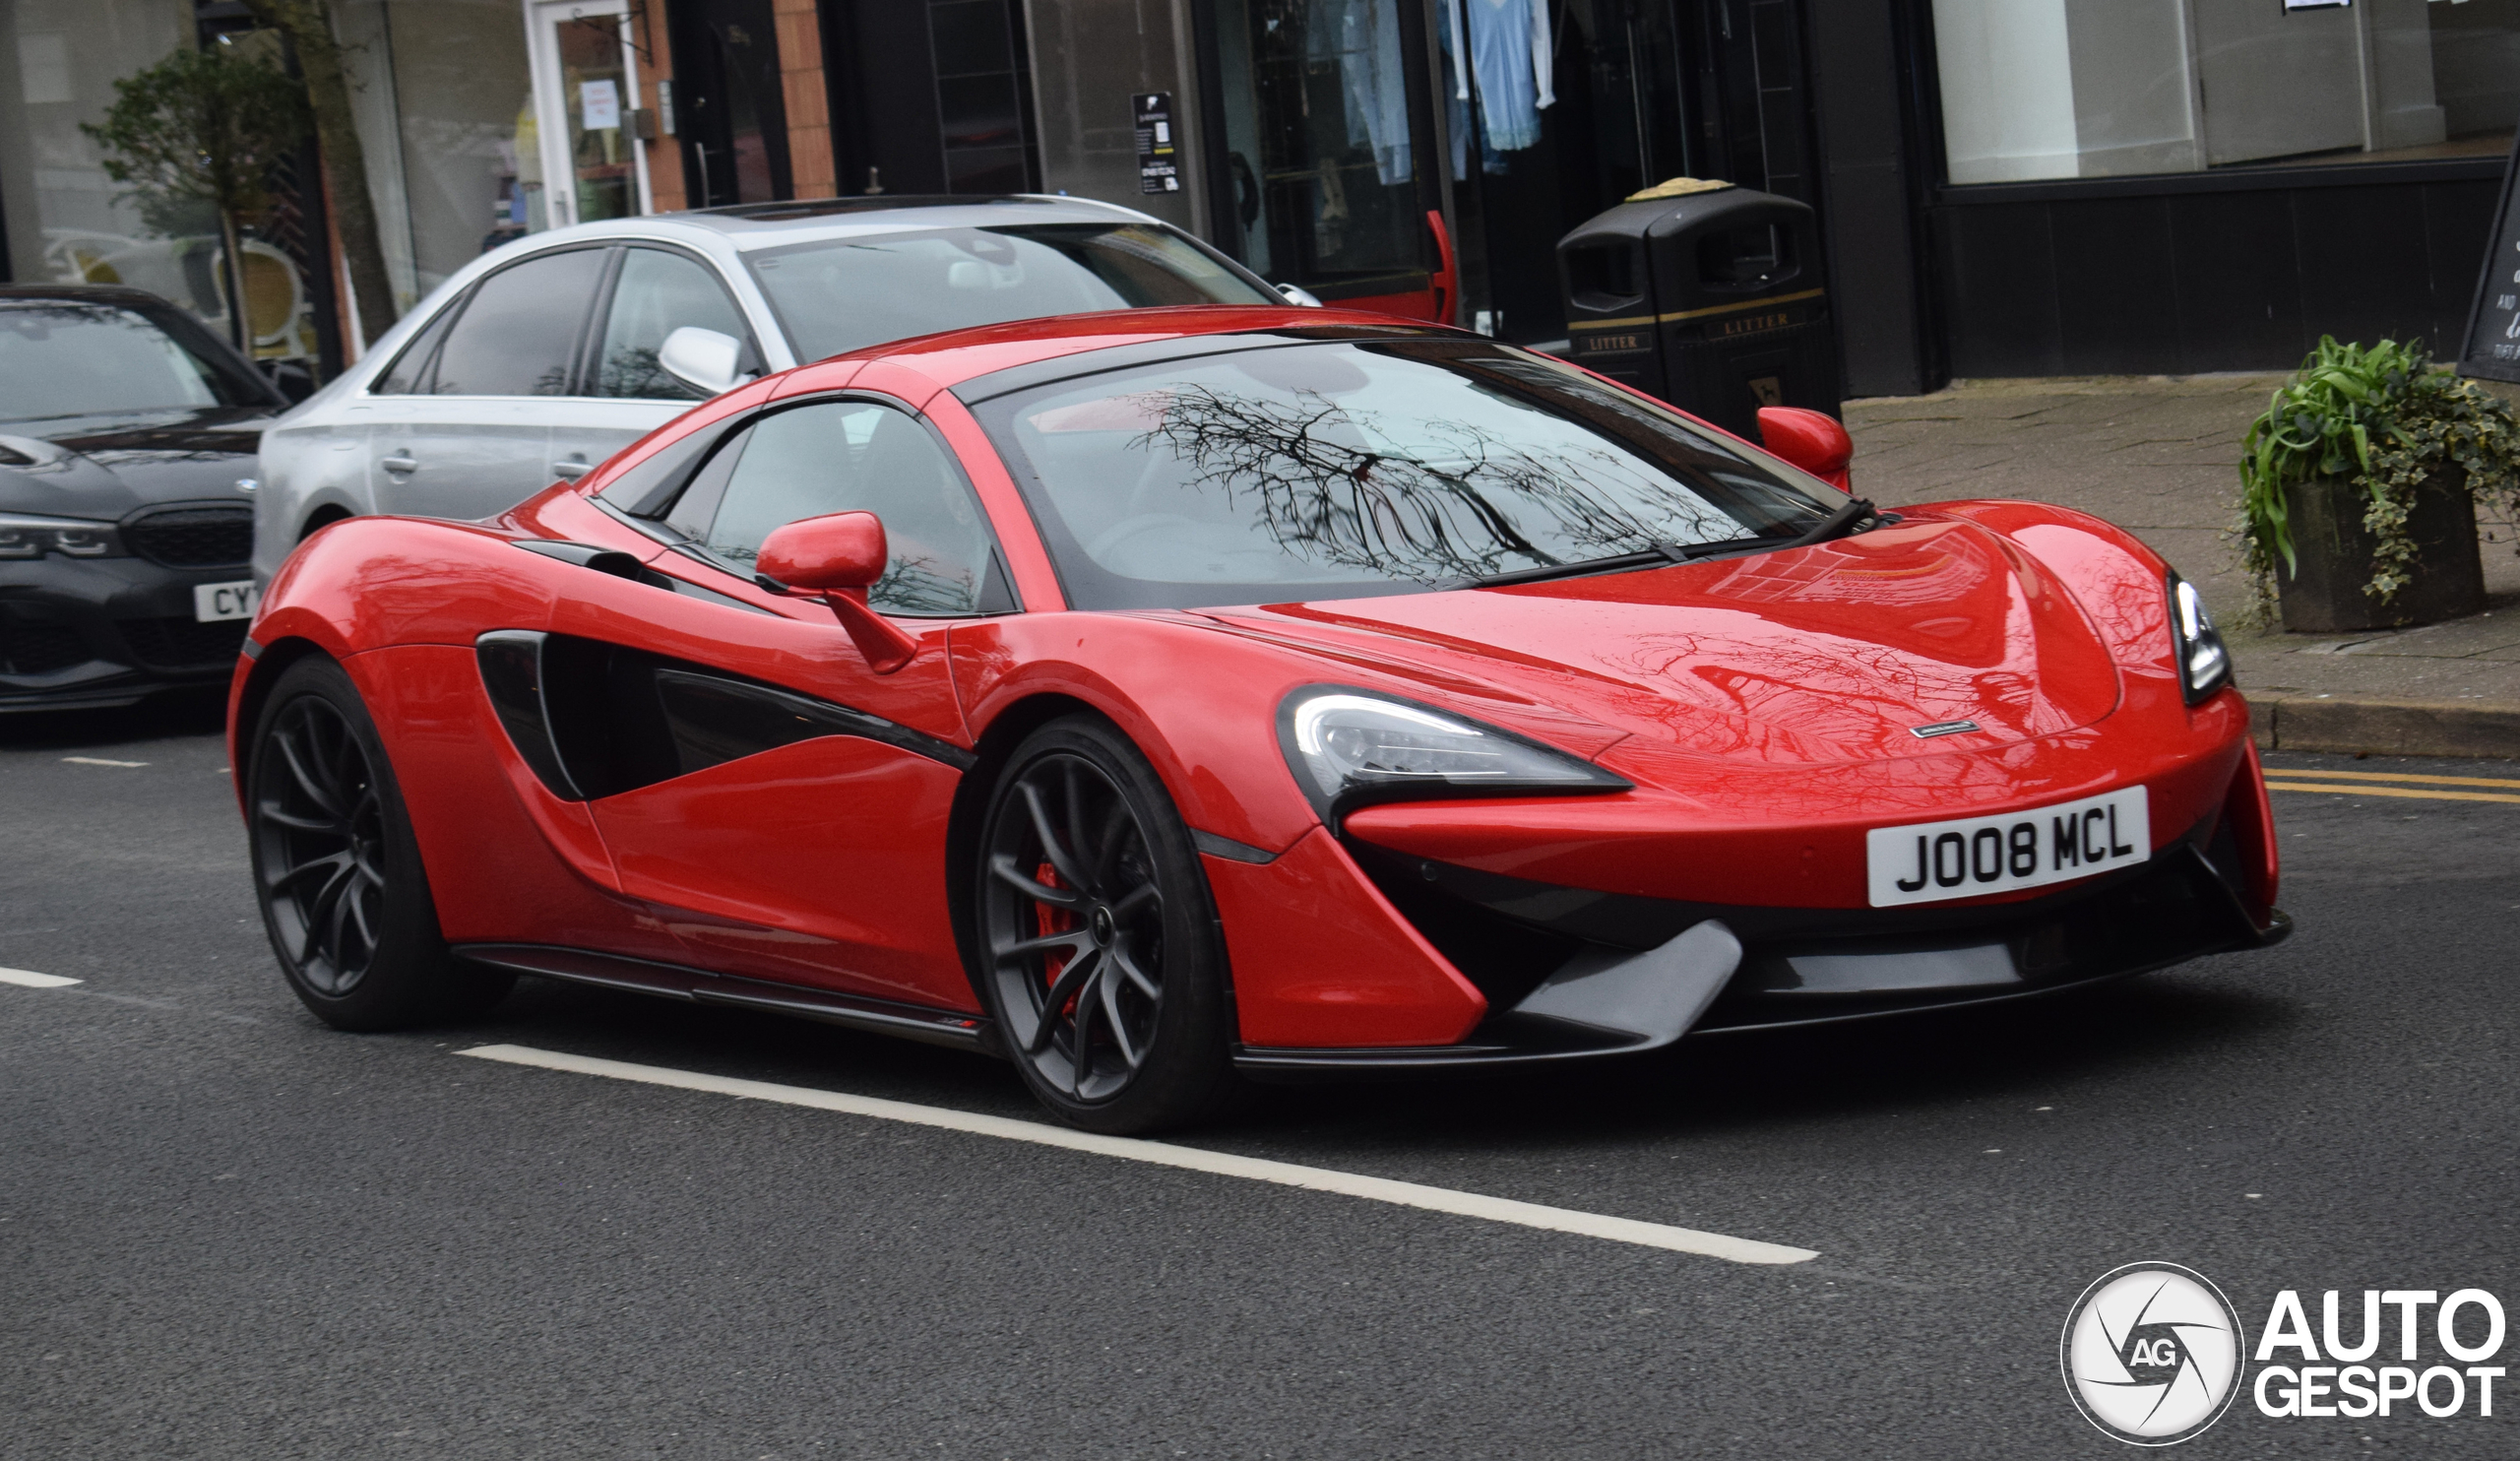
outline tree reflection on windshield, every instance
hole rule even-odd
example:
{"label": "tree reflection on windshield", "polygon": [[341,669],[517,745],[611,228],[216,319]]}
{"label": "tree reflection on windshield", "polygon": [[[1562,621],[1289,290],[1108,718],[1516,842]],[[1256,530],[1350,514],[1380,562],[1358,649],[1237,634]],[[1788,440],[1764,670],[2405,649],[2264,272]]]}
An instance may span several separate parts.
{"label": "tree reflection on windshield", "polygon": [[[1315,565],[1429,584],[1636,552],[1662,541],[1695,542],[1738,537],[1741,525],[1675,481],[1638,471],[1633,458],[1605,444],[1550,440],[1545,454],[1462,418],[1415,419],[1393,424],[1382,413],[1345,405],[1307,388],[1264,397],[1198,382],[1123,398],[1153,424],[1127,443],[1127,452],[1168,455],[1183,469],[1175,483],[1183,497],[1216,499],[1177,507],[1194,517],[1239,516],[1287,554]],[[1499,399],[1494,406],[1522,414],[1521,404]]]}
{"label": "tree reflection on windshield", "polygon": [[1710,432],[1563,366],[1480,339],[1450,337],[1271,343],[1163,359],[1020,388],[978,403],[981,419],[1014,464],[1076,604],[1088,607],[1190,606],[1410,592],[1650,553],[1654,548],[1792,536],[1827,514],[1827,505]]}

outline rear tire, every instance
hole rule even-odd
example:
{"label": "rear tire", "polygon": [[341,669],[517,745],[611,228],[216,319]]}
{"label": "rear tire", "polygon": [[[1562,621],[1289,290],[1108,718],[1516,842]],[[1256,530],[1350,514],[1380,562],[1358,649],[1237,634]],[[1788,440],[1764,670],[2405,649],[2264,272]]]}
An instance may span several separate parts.
{"label": "rear tire", "polygon": [[443,940],[410,820],[372,719],[346,671],[330,659],[312,656],[287,667],[266,701],[254,727],[247,801],[252,864],[261,912],[278,961],[292,990],[314,1014],[340,1030],[380,1031],[475,1016],[500,1000],[515,977],[456,959]]}
{"label": "rear tire", "polygon": [[1077,715],[1049,723],[1020,743],[991,794],[974,877],[983,1000],[1002,1044],[1038,1100],[1063,1122],[1100,1133],[1129,1134],[1190,1124],[1218,1112],[1237,1091],[1228,1050],[1231,1024],[1225,953],[1206,878],[1181,818],[1150,763],[1122,733],[1097,717]]}

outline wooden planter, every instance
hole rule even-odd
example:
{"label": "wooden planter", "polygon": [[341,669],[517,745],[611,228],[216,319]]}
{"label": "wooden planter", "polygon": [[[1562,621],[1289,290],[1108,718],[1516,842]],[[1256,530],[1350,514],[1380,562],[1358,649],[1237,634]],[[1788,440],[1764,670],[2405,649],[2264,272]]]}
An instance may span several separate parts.
{"label": "wooden planter", "polygon": [[2466,489],[2464,469],[2453,466],[2436,471],[2418,485],[2408,527],[2419,550],[2411,580],[2387,604],[2362,591],[2373,574],[2374,538],[2362,525],[2367,499],[2348,478],[2321,477],[2294,486],[2288,496],[2291,534],[2298,557],[2298,573],[2288,575],[2279,564],[2276,574],[2283,626],[2292,632],[2330,633],[2419,625],[2481,611],[2485,596],[2473,502]]}

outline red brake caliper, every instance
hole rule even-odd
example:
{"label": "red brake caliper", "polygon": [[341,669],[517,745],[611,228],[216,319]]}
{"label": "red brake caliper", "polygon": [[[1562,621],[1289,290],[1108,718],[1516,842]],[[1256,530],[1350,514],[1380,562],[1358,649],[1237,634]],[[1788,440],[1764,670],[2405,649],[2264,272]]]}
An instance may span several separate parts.
{"label": "red brake caliper", "polygon": [[[1037,902],[1036,909],[1040,934],[1044,936],[1073,930],[1082,925],[1074,911]],[[1054,985],[1070,960],[1068,954],[1053,952],[1044,955],[1044,978],[1046,985]],[[1064,889],[1055,868],[1046,859],[1038,866],[1036,880],[1050,889]]]}

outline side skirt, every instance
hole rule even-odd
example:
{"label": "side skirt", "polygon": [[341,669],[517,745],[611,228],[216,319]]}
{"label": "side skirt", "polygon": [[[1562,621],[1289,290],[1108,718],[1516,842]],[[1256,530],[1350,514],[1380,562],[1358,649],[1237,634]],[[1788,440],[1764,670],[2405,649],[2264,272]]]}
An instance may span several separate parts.
{"label": "side skirt", "polygon": [[795,1016],[953,1048],[988,1053],[995,1050],[987,1019],[960,1012],[715,974],[701,970],[571,948],[523,944],[467,944],[452,949],[459,956],[496,967],[600,987]]}

